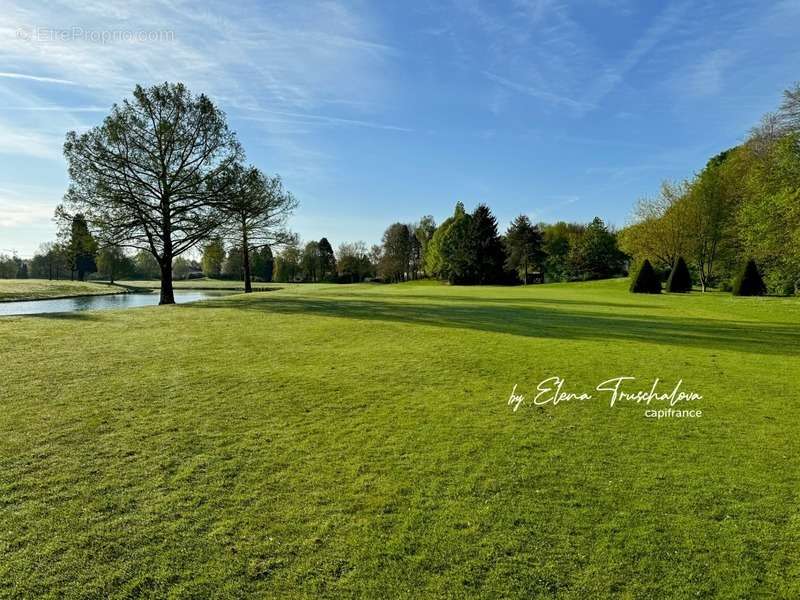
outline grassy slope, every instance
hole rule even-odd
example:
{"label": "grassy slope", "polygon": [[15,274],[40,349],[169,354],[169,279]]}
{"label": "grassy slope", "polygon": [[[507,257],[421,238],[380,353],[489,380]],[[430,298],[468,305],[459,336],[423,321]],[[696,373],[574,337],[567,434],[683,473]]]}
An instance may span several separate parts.
{"label": "grassy slope", "polygon": [[0,279],[0,301],[21,300],[30,300],[52,298],[107,294],[125,292],[123,288],[96,283],[73,281],[62,281],[38,279]]}
{"label": "grassy slope", "polygon": [[[192,595],[307,597],[479,597],[648,598],[800,596],[800,409],[800,303],[790,299],[734,299],[726,295],[632,296],[620,281],[519,288],[455,288],[425,284],[390,286],[309,286],[180,306],[0,320],[0,361],[6,374],[0,400],[0,594],[32,597],[49,594]],[[594,401],[511,411],[505,402],[514,383],[525,394],[550,375],[566,376],[571,389],[589,391],[603,379],[621,375],[684,381],[704,396],[701,419],[645,420],[641,407]]]}

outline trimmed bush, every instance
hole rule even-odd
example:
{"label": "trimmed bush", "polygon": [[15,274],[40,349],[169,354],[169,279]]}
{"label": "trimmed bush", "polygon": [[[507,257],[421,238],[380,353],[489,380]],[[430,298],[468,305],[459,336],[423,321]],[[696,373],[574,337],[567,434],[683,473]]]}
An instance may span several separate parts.
{"label": "trimmed bush", "polygon": [[671,271],[668,279],[666,288],[668,292],[677,293],[683,293],[692,291],[692,279],[687,265],[683,257],[679,257]]}
{"label": "trimmed bush", "polygon": [[745,266],[734,282],[732,292],[734,296],[760,296],[766,294],[766,287],[763,281],[762,277],[754,260],[750,259]]}
{"label": "trimmed bush", "polygon": [[636,276],[631,283],[630,291],[633,293],[642,293],[657,294],[662,292],[661,284],[658,277],[649,260],[645,259]]}

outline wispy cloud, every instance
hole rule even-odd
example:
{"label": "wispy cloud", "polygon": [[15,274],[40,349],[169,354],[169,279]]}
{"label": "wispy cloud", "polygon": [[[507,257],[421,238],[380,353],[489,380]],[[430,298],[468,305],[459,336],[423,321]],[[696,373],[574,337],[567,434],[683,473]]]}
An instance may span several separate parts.
{"label": "wispy cloud", "polygon": [[[410,128],[376,122],[345,118],[326,115],[266,110],[260,110],[261,113],[274,116],[287,118],[291,120],[310,121],[330,124],[362,127],[392,131],[405,132],[413,132],[414,130]],[[264,119],[256,116],[242,117],[248,120],[259,121]],[[266,122],[273,122],[267,119]]]}
{"label": "wispy cloud", "polygon": [[590,94],[591,102],[595,104],[599,103],[615,89],[619,84],[623,82],[627,74],[635,68],[663,41],[673,28],[677,26],[686,14],[689,8],[689,2],[676,2],[668,5],[654,20],[623,57],[617,62],[607,67],[601,77],[597,81]]}
{"label": "wispy cloud", "polygon": [[45,223],[53,219],[54,207],[48,199],[48,193],[30,189],[24,191],[8,189],[0,189],[0,228],[10,228]]}
{"label": "wispy cloud", "polygon": [[10,72],[0,72],[0,78],[13,79],[21,79],[30,81],[68,85],[76,85],[76,82],[69,80],[57,78]]}
{"label": "wispy cloud", "polygon": [[539,89],[535,87],[514,81],[505,78],[490,72],[484,71],[484,76],[508,89],[555,104],[563,105],[569,108],[580,110],[588,110],[593,105],[583,102],[545,90]]}
{"label": "wispy cloud", "polygon": [[16,127],[10,124],[0,121],[0,154],[13,155],[20,155],[43,159],[60,159],[64,137],[52,132]]}
{"label": "wispy cloud", "polygon": [[685,92],[697,96],[710,96],[719,94],[723,90],[725,71],[734,65],[738,54],[732,50],[721,48],[710,52],[689,69],[687,74],[680,78],[680,84]]}

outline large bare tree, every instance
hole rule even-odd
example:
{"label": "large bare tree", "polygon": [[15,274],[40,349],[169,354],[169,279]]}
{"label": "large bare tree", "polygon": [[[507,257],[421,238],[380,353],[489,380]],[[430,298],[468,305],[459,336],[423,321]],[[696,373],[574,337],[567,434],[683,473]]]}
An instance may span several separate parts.
{"label": "large bare tree", "polygon": [[71,183],[65,197],[66,212],[79,212],[84,215],[93,232],[102,243],[144,250],[151,252],[160,266],[161,284],[160,304],[173,304],[172,263],[175,258],[209,237],[224,219],[223,202],[232,178],[223,175],[244,155],[234,133],[229,130],[224,115],[205,94],[194,95],[181,84],[164,83],[150,88],[136,87],[132,98],[114,106],[102,124],[80,135],[73,131],[67,134],[64,147]]}
{"label": "large bare tree", "polygon": [[246,167],[237,163],[228,172],[230,179],[224,207],[227,216],[225,229],[226,238],[236,245],[241,246],[246,294],[252,291],[251,260],[251,251],[260,249],[266,246],[281,246],[294,240],[294,235],[286,229],[287,219],[299,204],[292,194],[285,189],[279,176],[269,177],[253,166]]}

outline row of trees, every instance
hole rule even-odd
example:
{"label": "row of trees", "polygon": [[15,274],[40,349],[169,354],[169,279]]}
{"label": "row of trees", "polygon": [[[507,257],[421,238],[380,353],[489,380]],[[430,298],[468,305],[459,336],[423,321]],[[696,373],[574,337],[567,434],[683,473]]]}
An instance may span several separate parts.
{"label": "row of trees", "polygon": [[241,245],[233,245],[227,250],[223,238],[215,238],[204,245],[201,262],[198,266],[198,270],[204,277],[213,278],[247,280],[245,265],[247,260],[250,272],[250,279],[265,282],[273,281],[273,276],[275,260],[270,245],[251,246],[248,253],[243,252]]}
{"label": "row of trees", "polygon": [[275,258],[275,281],[303,281],[356,282],[374,278],[394,282],[430,277],[446,280],[454,284],[513,284],[518,282],[583,280],[619,276],[626,273],[627,258],[618,248],[615,234],[598,217],[587,225],[571,223],[534,224],[524,215],[517,216],[503,235],[499,234],[497,221],[488,206],[480,204],[469,214],[462,203],[458,203],[452,216],[437,226],[432,216],[425,216],[415,223],[394,223],[385,230],[380,244],[369,248],[362,242],[341,244],[335,253],[326,237],[303,245],[292,239]]}
{"label": "row of trees", "polygon": [[671,270],[680,256],[686,257],[694,278],[704,290],[711,286],[729,288],[749,259],[754,259],[763,272],[766,286],[770,293],[787,294],[800,291],[800,83],[784,93],[784,100],[777,112],[766,115],[759,126],[753,129],[744,143],[710,159],[705,167],[691,179],[678,183],[664,183],[657,198],[640,201],[635,211],[633,223],[620,232],[620,246],[638,262],[649,258],[657,270],[665,274]]}
{"label": "row of trees", "polygon": [[394,281],[413,279],[422,275],[443,279],[455,284],[505,284],[538,280],[560,281],[593,279],[623,275],[627,259],[617,246],[615,233],[607,228],[601,219],[597,218],[587,225],[562,223],[534,225],[527,216],[521,215],[514,219],[503,236],[499,233],[497,221],[488,206],[480,204],[469,214],[462,203],[458,203],[452,216],[436,227],[431,217],[425,217],[415,225],[393,224],[385,231],[376,269],[384,278]]}

